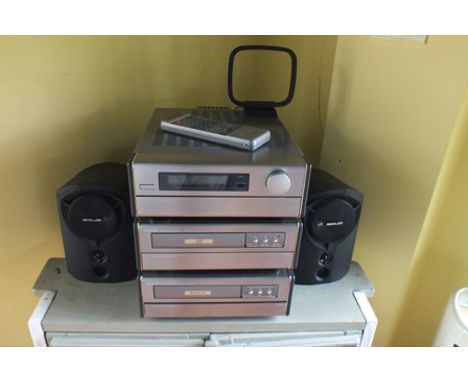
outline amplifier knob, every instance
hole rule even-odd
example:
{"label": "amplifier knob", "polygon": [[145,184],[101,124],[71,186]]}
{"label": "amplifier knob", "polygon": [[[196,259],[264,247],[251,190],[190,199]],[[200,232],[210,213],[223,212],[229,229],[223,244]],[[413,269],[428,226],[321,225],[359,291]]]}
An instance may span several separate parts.
{"label": "amplifier knob", "polygon": [[266,186],[269,192],[275,195],[280,195],[285,193],[290,190],[291,185],[291,181],[289,177],[285,172],[281,171],[273,171],[268,177],[266,181]]}

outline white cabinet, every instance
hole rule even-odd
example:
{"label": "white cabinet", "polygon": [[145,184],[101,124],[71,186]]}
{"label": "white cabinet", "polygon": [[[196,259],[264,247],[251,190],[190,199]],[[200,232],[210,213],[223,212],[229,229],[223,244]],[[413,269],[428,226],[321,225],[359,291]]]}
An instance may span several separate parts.
{"label": "white cabinet", "polygon": [[35,346],[370,346],[375,332],[377,320],[368,300],[373,294],[373,287],[358,263],[353,262],[350,270],[344,278],[333,283],[309,286],[294,285],[289,316],[243,318],[153,319],[141,318],[137,282],[133,281],[111,284],[82,282],[74,279],[67,273],[64,259],[52,258],[47,262],[36,282],[34,290],[41,298],[29,321],[30,332]]}

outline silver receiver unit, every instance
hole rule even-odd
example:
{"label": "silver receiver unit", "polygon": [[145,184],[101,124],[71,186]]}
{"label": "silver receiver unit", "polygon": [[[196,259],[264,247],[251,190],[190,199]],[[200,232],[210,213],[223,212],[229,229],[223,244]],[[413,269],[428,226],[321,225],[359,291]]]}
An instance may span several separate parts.
{"label": "silver receiver unit", "polygon": [[302,214],[309,170],[310,169],[301,152],[278,119],[256,119],[252,122],[240,112],[228,110],[214,111],[206,110],[197,112],[202,116],[234,123],[252,123],[271,131],[271,141],[252,153],[161,131],[160,121],[192,110],[182,109],[157,109],[136,148],[129,164],[130,181],[132,191],[133,215],[137,217],[235,217],[299,218]]}
{"label": "silver receiver unit", "polygon": [[302,224],[300,220],[291,219],[273,220],[264,219],[260,220],[230,219],[223,220],[203,219],[139,219],[136,223],[136,231],[139,253],[140,271],[187,270],[269,269],[292,268],[296,267],[296,256]]}
{"label": "silver receiver unit", "polygon": [[213,274],[204,273],[174,273],[154,272],[148,275],[143,273],[140,277],[142,311],[143,317],[158,318],[195,317],[238,317],[284,315],[288,314],[293,281],[292,270],[273,270],[271,271],[256,271],[237,273],[217,272]]}

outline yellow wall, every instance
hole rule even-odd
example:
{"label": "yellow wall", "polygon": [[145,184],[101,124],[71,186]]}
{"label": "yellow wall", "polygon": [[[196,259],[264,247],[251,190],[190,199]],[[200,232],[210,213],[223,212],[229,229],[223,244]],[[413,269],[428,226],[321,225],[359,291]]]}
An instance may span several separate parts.
{"label": "yellow wall", "polygon": [[[292,104],[279,113],[300,140],[307,157],[317,162],[321,141],[316,93],[317,79],[322,77],[322,94],[327,94],[333,59],[334,39],[323,37],[290,37],[286,39],[242,36],[172,37],[134,37],[0,37],[0,150],[2,157],[0,168],[2,183],[0,190],[0,303],[2,307],[0,318],[0,345],[27,345],[31,343],[27,329],[27,320],[38,300],[32,293],[31,287],[47,258],[63,256],[63,252],[55,203],[55,191],[83,167],[102,161],[126,161],[155,107],[190,107],[198,105],[231,105],[227,96],[227,62],[230,51],[237,45],[265,42],[287,44],[298,49],[299,72],[297,94]],[[326,73],[320,77],[316,70]],[[323,98],[322,110],[327,106]]]}
{"label": "yellow wall", "polygon": [[445,307],[452,292],[459,288],[468,286],[468,165],[468,90],[467,92],[447,152],[415,252],[410,279],[396,327],[394,338],[392,344],[399,346],[431,346]]}
{"label": "yellow wall", "polygon": [[[277,109],[279,116],[284,123],[295,140],[301,147],[307,160],[314,165],[318,166],[326,119],[330,85],[332,75],[337,36],[258,36],[256,40],[258,44],[286,46],[293,50],[297,57],[297,78],[294,98],[289,106]],[[282,53],[262,52],[256,54],[254,63],[251,56],[242,57],[242,52],[237,55],[235,64],[239,66],[239,79],[248,79],[249,83],[244,83],[245,94],[239,94],[238,99],[257,99],[262,96],[269,100],[279,101],[285,98],[289,90],[290,58]],[[262,70],[267,69],[263,75],[256,78],[249,77],[249,66],[254,64],[255,70],[250,69],[250,76],[254,73],[258,73]],[[253,86],[260,86],[260,90],[251,88]],[[280,54],[280,59],[274,55]],[[238,78],[234,72],[234,78]]]}
{"label": "yellow wall", "polygon": [[[296,93],[292,106],[278,109],[279,116],[285,123],[295,140],[301,147],[308,161],[314,165],[319,164],[322,143],[326,120],[328,101],[334,61],[337,36],[323,36],[319,37],[301,36],[268,36],[263,38],[262,42],[266,44],[278,45],[290,47],[297,54],[298,67]],[[289,61],[285,65],[277,70],[289,71]]]}
{"label": "yellow wall", "polygon": [[[338,38],[329,103],[326,129],[320,165],[364,193],[364,203],[355,250],[354,258],[360,262],[375,285],[377,295],[371,300],[379,319],[375,345],[393,344],[393,332],[397,330],[399,307],[406,290],[406,283],[414,286],[421,274],[410,272],[416,246],[426,214],[431,204],[431,198],[462,101],[468,78],[468,37],[444,37],[430,36],[426,45],[381,40],[367,36]],[[437,311],[427,309],[432,316],[428,325],[421,311],[432,304],[434,296],[417,287],[415,297],[408,304],[414,307],[408,313],[402,308],[402,317],[409,317],[408,321],[400,322],[398,326],[413,324],[404,331],[407,344],[429,344],[433,334],[424,328],[425,340],[413,330],[418,325],[432,329],[434,320],[439,318],[442,296],[438,296]],[[432,256],[434,260],[427,268],[431,272],[424,277],[424,287],[432,283],[431,293],[440,282],[446,290],[450,276],[440,278],[440,272],[450,272],[443,264],[440,257]],[[441,257],[450,236],[448,230],[438,249]],[[457,215],[455,222],[466,231],[467,225],[464,217]],[[465,276],[468,270],[459,270]]]}

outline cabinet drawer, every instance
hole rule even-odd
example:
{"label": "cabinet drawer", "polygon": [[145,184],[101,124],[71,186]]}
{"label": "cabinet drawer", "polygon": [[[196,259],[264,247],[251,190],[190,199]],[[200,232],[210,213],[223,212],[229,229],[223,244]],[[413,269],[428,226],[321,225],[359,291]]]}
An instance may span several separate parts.
{"label": "cabinet drawer", "polygon": [[110,347],[115,346],[119,347],[128,346],[148,346],[155,347],[159,346],[168,347],[174,346],[177,347],[204,346],[205,339],[209,338],[209,334],[189,334],[173,333],[149,334],[141,333],[135,334],[113,333],[76,333],[48,332],[46,335],[48,346],[55,347],[65,346],[70,347],[78,347],[83,346],[87,347],[94,346]]}
{"label": "cabinet drawer", "polygon": [[205,341],[205,346],[239,347],[260,346],[258,347],[277,346],[348,346],[355,347],[359,346],[361,341],[362,331],[328,331],[326,332],[286,332],[264,333],[239,333],[211,334],[209,338]]}
{"label": "cabinet drawer", "polygon": [[70,347],[91,346],[101,346],[105,347],[120,346],[148,346],[155,347],[159,346],[168,347],[204,346],[211,347],[241,347],[300,346],[360,346],[362,331],[328,331],[326,332],[293,332],[249,333],[215,333],[209,334],[205,333],[193,334],[169,333],[154,334],[94,333],[72,333],[50,332],[46,334],[48,345],[54,347],[66,346]]}

